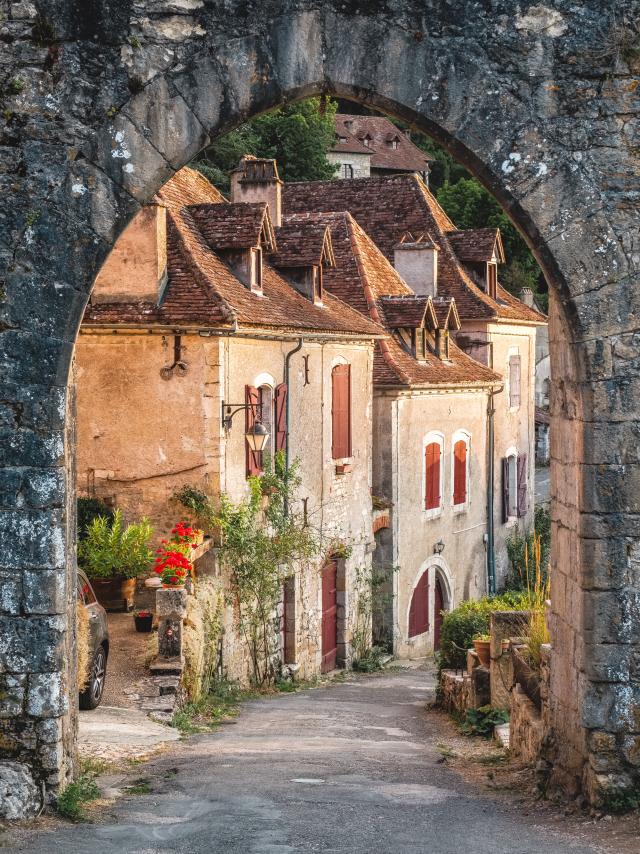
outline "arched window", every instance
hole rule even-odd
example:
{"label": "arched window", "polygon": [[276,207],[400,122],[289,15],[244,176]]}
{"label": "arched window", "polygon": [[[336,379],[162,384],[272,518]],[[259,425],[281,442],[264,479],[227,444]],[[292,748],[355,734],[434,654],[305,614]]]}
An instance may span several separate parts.
{"label": "arched window", "polygon": [[424,440],[424,508],[428,515],[434,515],[438,514],[442,506],[443,469],[442,462],[444,446],[444,441],[441,434],[431,433]]}
{"label": "arched window", "polygon": [[409,613],[409,619],[408,634],[409,638],[417,636],[426,632],[429,630],[429,577],[428,570],[425,569],[413,591]]}
{"label": "arched window", "polygon": [[464,509],[468,501],[469,495],[469,451],[470,439],[469,434],[463,431],[459,431],[453,436],[452,459],[453,485],[453,504],[456,509]]}

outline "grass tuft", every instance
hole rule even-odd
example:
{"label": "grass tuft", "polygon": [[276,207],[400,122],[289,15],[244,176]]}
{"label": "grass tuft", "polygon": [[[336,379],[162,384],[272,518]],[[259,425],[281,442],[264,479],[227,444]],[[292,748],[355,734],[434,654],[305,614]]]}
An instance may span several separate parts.
{"label": "grass tuft", "polygon": [[56,804],[57,812],[64,817],[76,822],[86,821],[87,817],[83,808],[85,804],[95,800],[100,796],[100,791],[93,777],[88,774],[81,774],[76,780],[67,786],[57,799]]}

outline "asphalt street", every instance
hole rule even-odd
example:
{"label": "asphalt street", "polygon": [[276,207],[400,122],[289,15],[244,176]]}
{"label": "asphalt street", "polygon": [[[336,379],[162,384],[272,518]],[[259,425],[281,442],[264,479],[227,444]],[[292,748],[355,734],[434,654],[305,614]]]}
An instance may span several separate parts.
{"label": "asphalt street", "polygon": [[104,854],[179,852],[186,854],[288,854],[307,852],[387,853],[474,854],[593,854],[597,849],[558,834],[532,818],[519,816],[513,808],[482,796],[443,763],[439,749],[438,717],[427,713],[424,705],[433,697],[434,671],[426,669],[400,671],[247,703],[238,719],[215,733],[189,738],[141,770],[151,781],[152,793],[126,796],[105,808],[104,823],[67,825],[26,837],[16,850],[39,854],[88,852]]}

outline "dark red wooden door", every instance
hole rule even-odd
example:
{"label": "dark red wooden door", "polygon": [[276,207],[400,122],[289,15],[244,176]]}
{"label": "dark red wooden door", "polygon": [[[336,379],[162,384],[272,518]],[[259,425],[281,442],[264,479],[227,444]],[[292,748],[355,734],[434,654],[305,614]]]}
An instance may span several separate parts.
{"label": "dark red wooden door", "polygon": [[322,655],[321,672],[325,673],[335,669],[337,650],[337,563],[332,561],[324,567],[322,574]]}
{"label": "dark red wooden door", "polygon": [[443,621],[442,612],[444,608],[444,600],[441,582],[439,578],[436,578],[435,586],[434,605],[435,610],[434,621],[434,648],[436,651],[440,649],[442,624]]}

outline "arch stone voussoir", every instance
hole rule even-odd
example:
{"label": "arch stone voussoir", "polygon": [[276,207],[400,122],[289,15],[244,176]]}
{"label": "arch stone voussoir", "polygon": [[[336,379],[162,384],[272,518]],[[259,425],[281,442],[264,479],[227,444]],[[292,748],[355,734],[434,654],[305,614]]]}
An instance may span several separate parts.
{"label": "arch stone voussoir", "polygon": [[[608,788],[640,783],[640,545],[639,276],[640,107],[635,56],[625,56],[616,1],[497,4],[426,0],[229,0],[225,3],[96,0],[89,11],[72,0],[49,3],[11,3],[3,23],[0,208],[0,582],[0,749],[8,761],[29,764],[34,780],[54,792],[72,773],[75,742],[73,391],[68,382],[74,342],[93,280],[122,229],[169,177],[217,135],[282,102],[314,94],[337,94],[382,109],[433,135],[487,186],[519,227],[548,277],[551,292],[553,553],[550,622],[553,643],[549,727],[544,752],[551,780],[596,799]],[[46,42],[34,34],[36,6],[46,21]],[[631,0],[624,11],[637,19],[640,2]]]}

